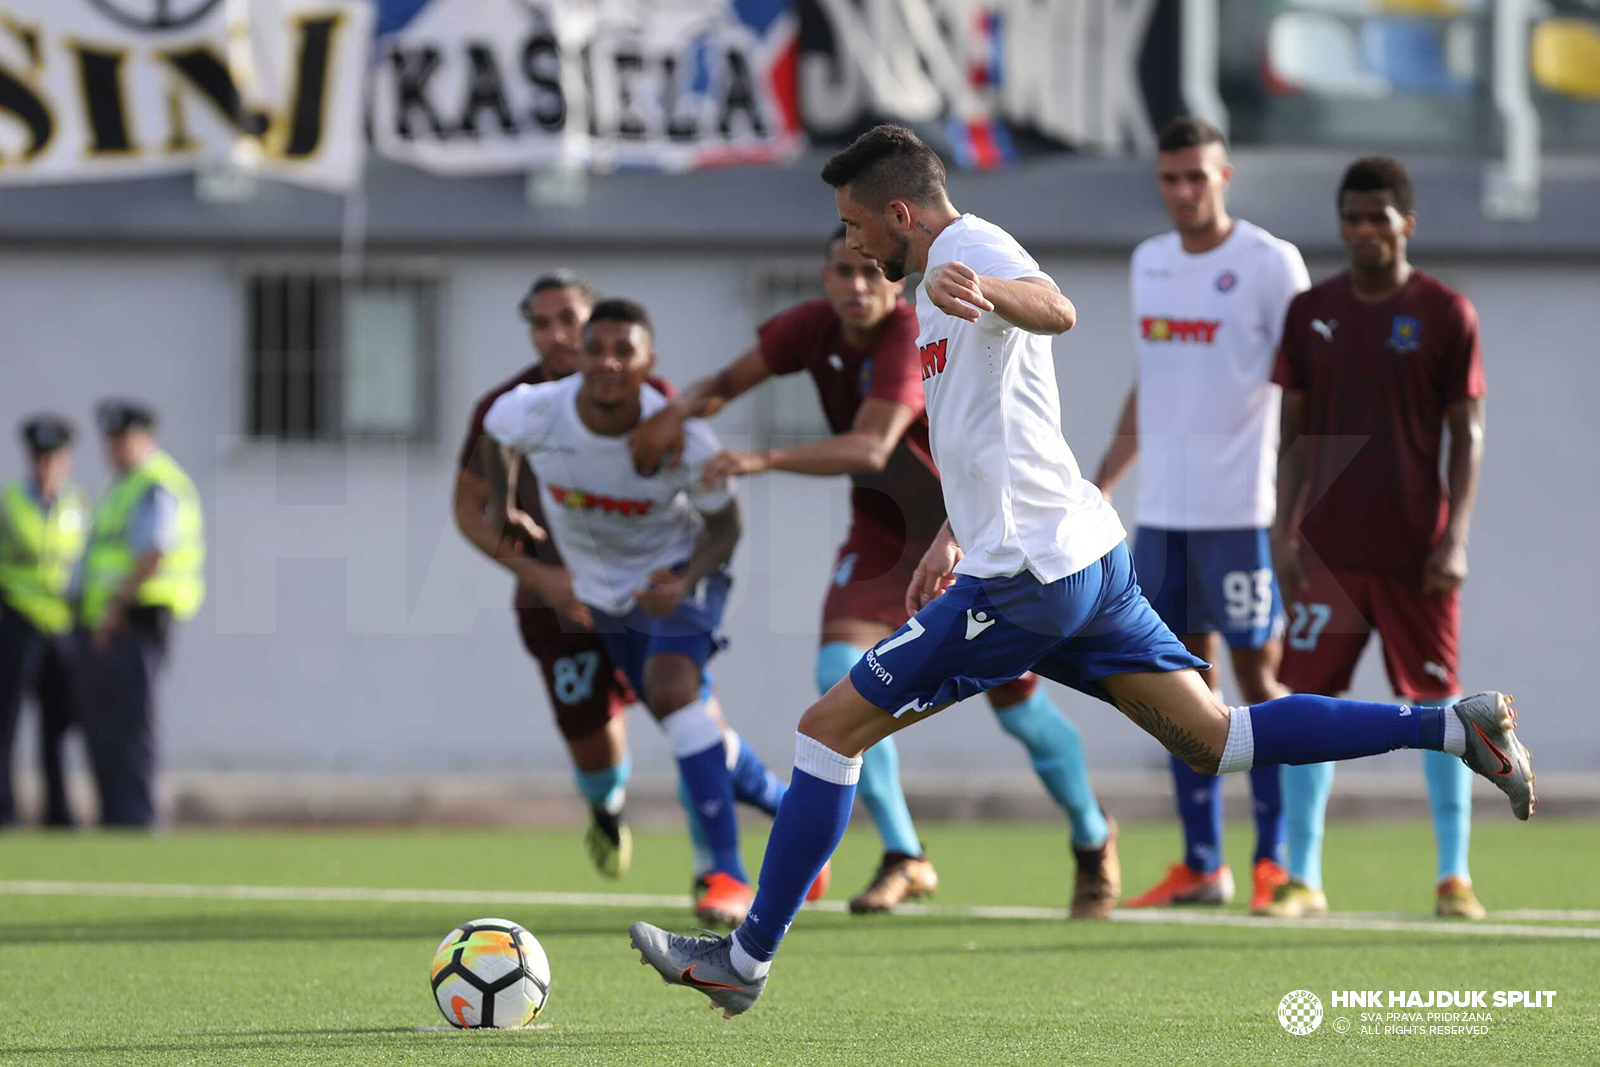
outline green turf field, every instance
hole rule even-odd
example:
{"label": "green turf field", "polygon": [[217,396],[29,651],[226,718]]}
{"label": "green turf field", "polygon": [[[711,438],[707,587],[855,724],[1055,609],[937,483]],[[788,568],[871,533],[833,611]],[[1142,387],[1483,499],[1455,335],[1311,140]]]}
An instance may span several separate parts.
{"label": "green turf field", "polygon": [[[1254,922],[1234,925],[981,918],[959,910],[977,905],[1062,906],[1069,865],[1056,827],[929,827],[925,841],[944,878],[936,913],[864,919],[813,911],[798,919],[760,1006],[727,1023],[695,992],[663,987],[627,947],[625,925],[637,917],[684,929],[687,907],[515,903],[506,893],[553,892],[668,894],[684,890],[687,856],[681,834],[640,834],[634,873],[615,884],[591,873],[576,833],[244,833],[136,837],[11,835],[0,839],[0,1064],[617,1064],[1374,1063],[1566,1064],[1600,1060],[1600,828],[1559,820],[1524,826],[1486,819],[1475,833],[1476,882],[1498,933],[1430,933],[1431,835],[1424,825],[1336,825],[1327,846],[1328,892],[1336,910],[1367,913],[1316,927],[1287,929]],[[511,917],[539,935],[553,963],[553,992],[537,1032],[439,1032],[426,969],[437,942],[457,922],[490,915]],[[1487,1034],[1468,1036],[1340,1035],[1333,1025],[1341,1015],[1360,1028],[1360,1010],[1331,1007],[1332,989],[1557,990],[1553,1009],[1493,1009]],[[349,900],[218,899],[215,889],[185,900],[128,884],[115,896],[88,896],[82,882],[203,886],[350,887]],[[1171,857],[1176,831],[1156,825],[1125,829],[1123,852],[1128,889],[1144,889]],[[863,884],[875,860],[871,832],[856,830],[836,858],[833,901]],[[1325,1022],[1309,1037],[1287,1035],[1275,1017],[1281,996],[1304,988],[1324,999]],[[443,903],[381,890],[444,889],[478,891]],[[1234,870],[1244,870],[1249,833],[1231,827]]]}

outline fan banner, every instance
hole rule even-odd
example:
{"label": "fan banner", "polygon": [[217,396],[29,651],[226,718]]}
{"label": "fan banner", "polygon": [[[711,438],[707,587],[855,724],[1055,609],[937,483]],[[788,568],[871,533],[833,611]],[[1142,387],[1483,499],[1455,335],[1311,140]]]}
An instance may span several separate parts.
{"label": "fan banner", "polygon": [[346,189],[359,180],[363,153],[361,114],[374,11],[365,0],[23,0],[0,0],[0,181],[41,183],[147,176],[230,162],[272,177],[330,189]]}
{"label": "fan banner", "polygon": [[546,168],[605,170],[631,166],[678,171],[737,163],[777,163],[789,158],[804,145],[793,93],[798,21],[787,0],[543,0],[401,0],[384,4],[372,79],[371,130],[376,153],[438,174],[463,175],[524,172]]}

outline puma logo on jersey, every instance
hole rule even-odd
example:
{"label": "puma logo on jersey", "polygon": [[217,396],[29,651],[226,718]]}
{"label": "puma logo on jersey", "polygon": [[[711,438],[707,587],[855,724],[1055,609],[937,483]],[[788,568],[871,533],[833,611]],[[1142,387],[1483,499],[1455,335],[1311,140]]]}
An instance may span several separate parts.
{"label": "puma logo on jersey", "polygon": [[836,353],[830,355],[827,359],[828,364],[834,371],[842,371],[844,366],[843,358]]}
{"label": "puma logo on jersey", "polygon": [[965,640],[971,641],[993,625],[997,620],[982,611],[974,612],[969,609],[967,615]]}
{"label": "puma logo on jersey", "polygon": [[942,373],[946,366],[948,339],[942,339],[919,347],[922,371],[922,380],[925,381],[937,374]]}
{"label": "puma logo on jersey", "polygon": [[1178,319],[1162,316],[1146,316],[1141,318],[1141,335],[1144,340],[1159,342],[1173,342],[1180,341],[1205,344],[1213,344],[1222,323],[1218,320]]}
{"label": "puma logo on jersey", "polygon": [[1337,320],[1330,320],[1326,321],[1319,319],[1313,319],[1311,323],[1311,328],[1321,335],[1326,342],[1331,343],[1333,339],[1333,332],[1337,326]]}
{"label": "puma logo on jersey", "polygon": [[617,498],[587,492],[580,489],[571,489],[550,484],[548,487],[554,502],[575,510],[595,510],[627,517],[641,517],[650,513],[655,501]]}
{"label": "puma logo on jersey", "polygon": [[1442,682],[1448,682],[1450,679],[1450,673],[1447,667],[1432,661],[1428,661],[1423,664],[1422,669],[1424,672],[1437,678]]}

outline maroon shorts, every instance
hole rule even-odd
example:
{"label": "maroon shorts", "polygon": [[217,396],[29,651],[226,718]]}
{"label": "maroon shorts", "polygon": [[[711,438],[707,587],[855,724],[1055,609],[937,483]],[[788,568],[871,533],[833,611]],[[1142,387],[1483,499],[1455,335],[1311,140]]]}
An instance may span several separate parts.
{"label": "maroon shorts", "polygon": [[596,634],[563,626],[559,615],[541,603],[535,605],[519,595],[515,608],[524,647],[538,661],[559,730],[566,739],[573,740],[594,734],[637,699],[622,672],[618,670]]}
{"label": "maroon shorts", "polygon": [[[823,607],[823,625],[839,619],[856,619],[878,622],[893,631],[906,622],[905,599],[907,590],[928,544],[908,542],[903,534],[855,512],[845,541],[839,548]],[[1030,696],[1038,684],[1038,677],[1029,672],[989,692],[1003,708]]]}
{"label": "maroon shorts", "polygon": [[1334,695],[1348,690],[1355,667],[1373,629],[1380,635],[1387,674],[1396,695],[1415,700],[1430,700],[1457,695],[1460,615],[1459,593],[1425,593],[1421,570],[1353,571],[1312,568],[1306,586],[1287,596],[1288,626],[1279,679],[1298,692]]}

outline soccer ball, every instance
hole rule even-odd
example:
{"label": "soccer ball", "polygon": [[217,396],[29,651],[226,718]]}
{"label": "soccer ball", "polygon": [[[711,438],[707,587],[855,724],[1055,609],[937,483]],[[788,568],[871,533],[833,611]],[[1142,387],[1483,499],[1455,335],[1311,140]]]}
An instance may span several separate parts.
{"label": "soccer ball", "polygon": [[431,986],[439,1009],[449,1023],[456,1028],[516,1028],[528,1025],[541,1012],[550,991],[550,967],[544,950],[532,934],[520,925],[505,919],[486,918],[465,923],[450,932],[439,945],[430,968]]}

